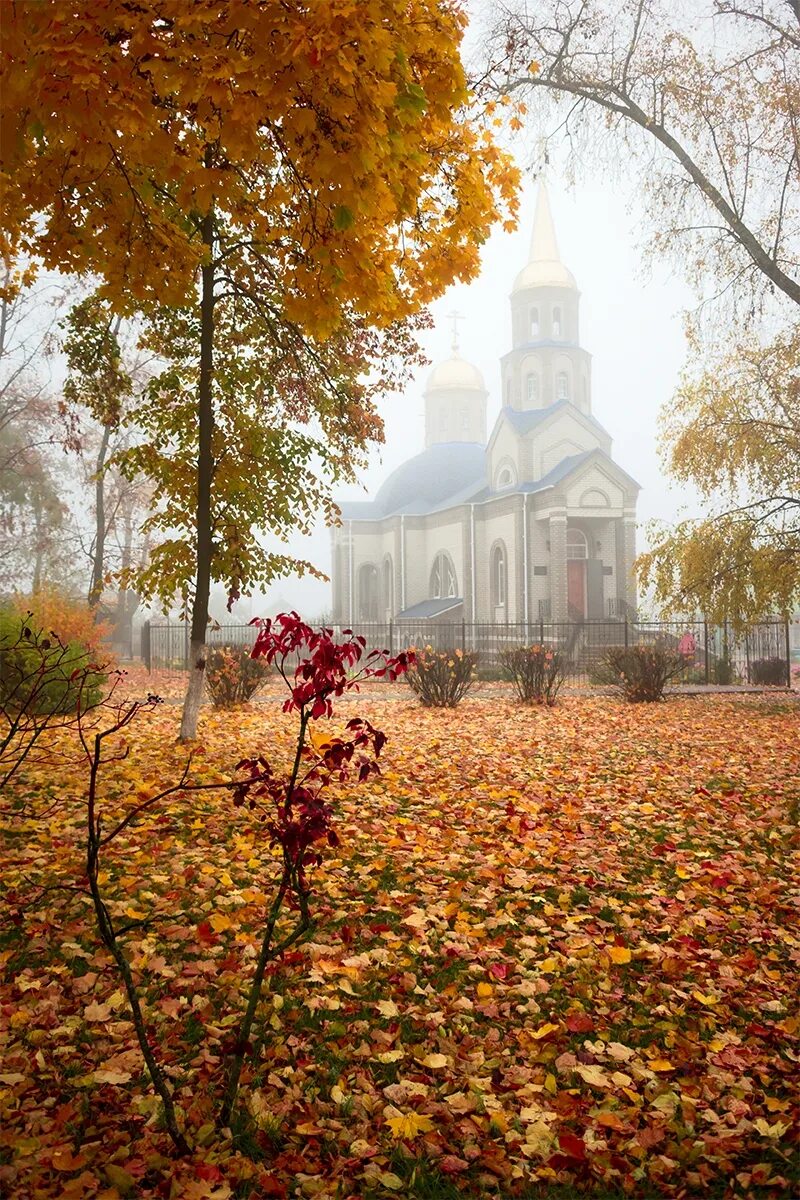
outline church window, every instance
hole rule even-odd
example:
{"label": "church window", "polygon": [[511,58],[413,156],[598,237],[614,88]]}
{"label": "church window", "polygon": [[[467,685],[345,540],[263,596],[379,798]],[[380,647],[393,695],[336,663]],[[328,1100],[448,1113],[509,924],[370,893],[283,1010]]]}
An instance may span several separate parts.
{"label": "church window", "polygon": [[560,338],[562,326],[561,309],[560,307],[554,307],[552,317],[552,336],[555,338]]}
{"label": "church window", "polygon": [[512,486],[516,483],[516,477],[512,465],[508,463],[504,463],[498,471],[496,481],[496,489],[499,490]]}
{"label": "church window", "polygon": [[491,556],[491,589],[493,606],[497,608],[505,606],[507,601],[507,563],[505,549],[503,543],[497,543],[493,548]]}
{"label": "church window", "polygon": [[469,431],[469,415],[468,411],[465,407],[460,413],[461,419],[461,429],[463,434],[467,434]]}
{"label": "church window", "polygon": [[586,537],[582,530],[575,528],[568,528],[566,536],[566,557],[570,560],[579,560],[588,558],[588,545]]}
{"label": "church window", "polygon": [[382,596],[385,613],[387,618],[391,618],[394,607],[394,576],[392,559],[390,555],[386,555],[383,561],[382,574]]}
{"label": "church window", "polygon": [[559,371],[556,376],[556,398],[559,400],[565,400],[569,398],[569,379],[566,371]]}
{"label": "church window", "polygon": [[430,596],[434,599],[457,598],[457,580],[452,560],[446,552],[442,551],[436,555],[430,577]]}
{"label": "church window", "polygon": [[539,376],[534,372],[527,374],[526,386],[527,402],[535,403],[539,397]]}
{"label": "church window", "polygon": [[539,318],[539,309],[535,307],[530,310],[530,337],[534,338],[538,337],[540,331]]}
{"label": "church window", "polygon": [[378,620],[378,579],[376,567],[370,562],[359,567],[357,582],[357,612],[359,621],[368,622],[374,622]]}

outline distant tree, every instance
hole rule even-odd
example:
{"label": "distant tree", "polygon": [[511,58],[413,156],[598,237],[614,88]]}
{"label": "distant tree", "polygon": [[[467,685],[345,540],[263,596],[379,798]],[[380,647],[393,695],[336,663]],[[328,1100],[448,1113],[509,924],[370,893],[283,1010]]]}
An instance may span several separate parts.
{"label": "distant tree", "polygon": [[653,550],[638,561],[644,583],[654,583],[658,599],[675,607],[706,608],[708,615],[738,620],[797,602],[800,572],[798,524],[798,309],[800,302],[800,0],[715,0],[707,5],[650,0],[543,0],[535,5],[502,3],[497,9],[486,80],[495,91],[527,100],[542,138],[544,159],[551,139],[562,135],[584,161],[608,155],[624,163],[649,214],[653,252],[676,258],[704,301],[689,328],[693,362],[664,421],[666,462],[680,481],[693,483],[711,507],[703,519],[658,532]]}
{"label": "distant tree", "polygon": [[707,5],[659,0],[540,0],[536,5],[499,3],[488,74],[495,91],[527,97],[543,141],[545,159],[549,139],[563,136],[585,161],[595,155],[621,157],[649,214],[655,252],[681,256],[681,265],[703,295],[712,281],[739,301],[740,318],[757,315],[766,295],[776,295],[800,305],[800,0],[717,0]]}
{"label": "distant tree", "polygon": [[[479,247],[498,213],[497,194],[510,198],[516,177],[506,157],[468,120],[466,82],[458,51],[466,17],[447,0],[364,0],[358,5],[292,5],[273,0],[198,0],[182,8],[157,0],[122,7],[113,0],[71,6],[15,6],[6,14],[4,116],[10,133],[3,242],[7,255],[25,251],[64,271],[97,271],[116,310],[153,303],[193,307],[199,269],[200,294],[194,322],[196,456],[191,471],[170,479],[166,504],[192,505],[191,662],[181,737],[194,738],[204,679],[206,629],[215,537],[242,544],[250,527],[215,530],[212,494],[217,474],[215,404],[218,305],[229,296],[248,306],[247,320],[280,352],[287,331],[303,345],[301,380],[320,345],[333,336],[353,338],[361,323],[383,330],[411,318],[450,282],[476,273]],[[376,431],[373,421],[351,424],[355,451]],[[265,478],[241,470],[237,483],[252,492],[266,486]],[[305,447],[297,437],[276,447],[281,455]],[[231,593],[249,580],[230,577]],[[185,396],[186,381],[176,379],[176,395]],[[373,363],[365,346],[360,367]],[[322,391],[332,404],[336,389]]]}
{"label": "distant tree", "polygon": [[654,587],[656,599],[673,608],[699,608],[713,620],[745,621],[776,609],[787,615],[800,603],[800,323],[765,347],[752,339],[737,345],[733,351],[699,375],[684,380],[663,421],[668,466],[679,481],[693,484],[710,507],[709,515],[700,521],[683,522],[673,531],[660,529],[652,549],[638,559],[643,583]]}
{"label": "distant tree", "polygon": [[[69,509],[56,466],[60,452],[62,430],[57,408],[40,370],[62,297],[60,290],[45,284],[0,297],[0,572],[6,589],[40,590],[49,574],[61,577],[63,565],[60,552]],[[13,280],[10,267],[3,273],[6,286]]]}

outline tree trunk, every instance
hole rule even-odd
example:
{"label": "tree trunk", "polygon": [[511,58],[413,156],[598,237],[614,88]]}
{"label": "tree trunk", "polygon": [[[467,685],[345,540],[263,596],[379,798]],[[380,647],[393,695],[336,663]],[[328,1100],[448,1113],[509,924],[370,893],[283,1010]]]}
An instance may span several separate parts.
{"label": "tree trunk", "polygon": [[211,514],[211,490],[213,474],[213,411],[212,396],[214,328],[214,215],[211,209],[202,220],[202,241],[208,249],[208,257],[202,268],[200,364],[198,395],[198,444],[196,522],[196,573],[191,615],[191,632],[188,683],[181,723],[180,742],[189,742],[196,737],[199,711],[204,689],[206,662],[206,635],[210,594],[212,541]]}
{"label": "tree trunk", "polygon": [[98,606],[103,590],[106,528],[105,515],[105,477],[104,473],[105,461],[111,433],[111,426],[107,424],[103,428],[103,432],[96,462],[95,485],[96,526],[95,533],[95,547],[92,565],[92,573],[88,597],[89,608],[94,609]]}

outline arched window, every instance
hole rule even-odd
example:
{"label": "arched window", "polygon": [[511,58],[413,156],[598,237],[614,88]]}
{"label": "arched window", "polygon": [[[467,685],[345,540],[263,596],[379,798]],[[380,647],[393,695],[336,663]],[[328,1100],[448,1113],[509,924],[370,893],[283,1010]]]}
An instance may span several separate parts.
{"label": "arched window", "polygon": [[539,336],[540,329],[539,318],[539,311],[537,307],[535,307],[530,310],[530,319],[529,334],[531,338],[535,338]]}
{"label": "arched window", "polygon": [[537,373],[532,372],[527,375],[526,384],[526,392],[528,403],[536,403],[539,398],[539,377]]}
{"label": "arched window", "polygon": [[566,535],[566,557],[570,560],[582,560],[588,558],[588,545],[586,536],[581,529],[573,528],[568,528]]}
{"label": "arched window", "polygon": [[556,376],[556,396],[557,400],[565,400],[569,398],[569,378],[566,371],[559,371]]}
{"label": "arched window", "polygon": [[460,409],[460,417],[462,434],[467,434],[469,431],[469,413],[467,408]]}
{"label": "arched window", "polygon": [[366,563],[359,568],[357,580],[357,612],[359,621],[372,622],[378,620],[378,577],[376,567],[370,563]]}
{"label": "arched window", "polygon": [[392,559],[390,555],[386,555],[383,561],[382,572],[382,595],[383,605],[387,618],[392,616],[394,608],[394,576]]}
{"label": "arched window", "polygon": [[507,562],[504,544],[500,542],[493,547],[491,555],[491,577],[490,584],[493,608],[505,607],[507,601]]}
{"label": "arched window", "polygon": [[516,482],[516,474],[513,466],[509,461],[501,464],[498,470],[495,483],[496,490],[502,490],[505,488],[513,486]]}
{"label": "arched window", "polygon": [[457,580],[453,563],[449,555],[442,550],[436,555],[430,577],[430,595],[433,599],[456,598],[458,594]]}
{"label": "arched window", "polygon": [[552,336],[555,338],[560,338],[562,325],[561,308],[557,306],[553,308],[552,319]]}

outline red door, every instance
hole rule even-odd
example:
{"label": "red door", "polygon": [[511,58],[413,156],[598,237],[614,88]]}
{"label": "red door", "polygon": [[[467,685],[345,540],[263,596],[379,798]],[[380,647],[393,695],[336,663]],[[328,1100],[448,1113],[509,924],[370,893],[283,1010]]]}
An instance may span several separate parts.
{"label": "red door", "polygon": [[586,603],[586,560],[567,560],[567,577],[568,603],[570,614],[575,613],[579,614],[581,618],[585,618],[587,614]]}

